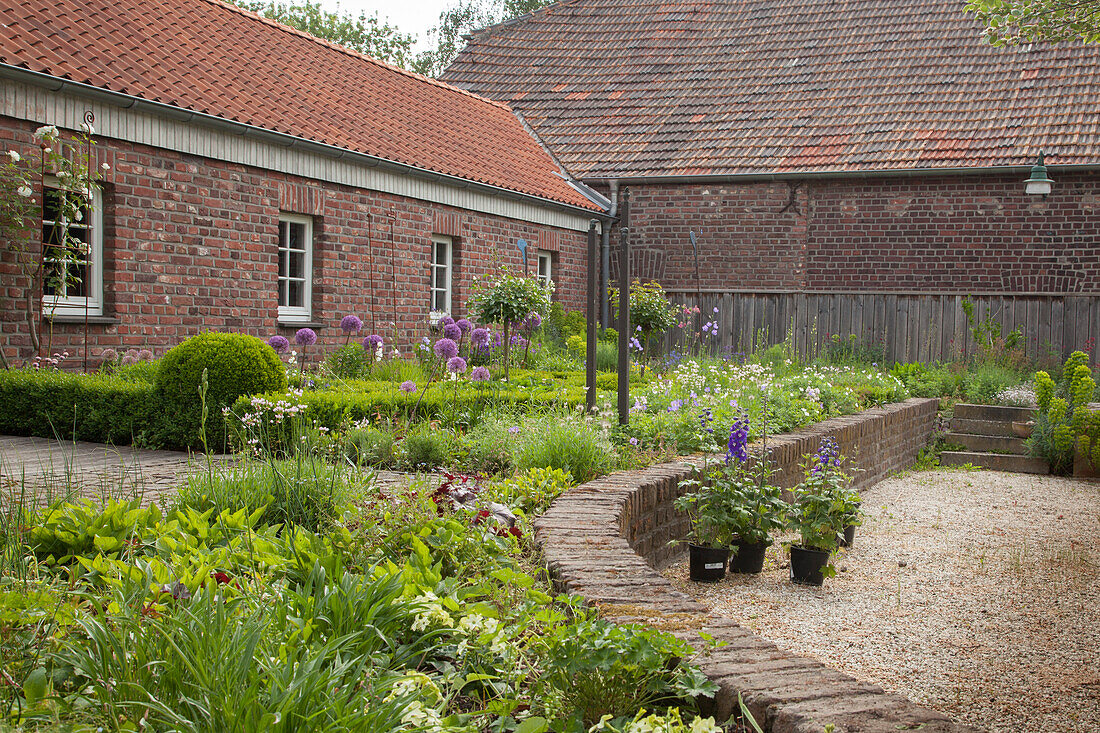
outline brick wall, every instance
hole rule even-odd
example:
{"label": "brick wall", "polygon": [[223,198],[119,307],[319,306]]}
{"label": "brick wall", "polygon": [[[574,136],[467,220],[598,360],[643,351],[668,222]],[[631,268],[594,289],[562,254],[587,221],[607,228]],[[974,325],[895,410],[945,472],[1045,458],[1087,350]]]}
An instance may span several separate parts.
{"label": "brick wall", "polygon": [[1052,173],[1055,189],[1046,200],[1024,194],[1023,175],[1004,175],[877,178],[731,184],[630,186],[635,276],[660,280],[669,288],[696,289],[689,230],[695,230],[700,244],[701,286],[705,289],[776,289],[986,292],[1097,292],[1100,279],[1100,256],[1096,256],[1100,224],[1100,173]]}
{"label": "brick wall", "polygon": [[[959,733],[975,729],[953,723],[947,717],[783,649],[728,620],[709,613],[705,607],[678,591],[654,568],[671,559],[669,540],[682,538],[689,525],[672,507],[681,480],[696,474],[701,458],[608,476],[582,485],[564,494],[535,523],[535,541],[559,590],[579,594],[610,620],[647,624],[701,646],[704,633],[723,644],[698,660],[703,673],[719,684],[719,692],[703,711],[723,720],[738,710],[739,695],[766,733],[820,733],[829,722],[839,730],[920,730]],[[779,484],[788,487],[796,483],[801,455],[815,451],[824,436],[832,436],[863,471],[857,475],[856,486],[867,487],[893,472],[911,465],[932,431],[938,401],[913,399],[820,423],[799,432],[776,437],[772,446]]]}
{"label": "brick wall", "polygon": [[[323,343],[343,343],[336,327],[344,314],[356,314],[390,341],[396,308],[398,337],[405,344],[422,333],[428,310],[430,235],[447,234],[456,237],[453,311],[465,315],[472,279],[507,264],[521,269],[517,239],[558,253],[557,298],[568,309],[583,308],[586,234],[451,208],[427,202],[322,182],[101,138],[96,145],[97,162],[112,166],[104,177],[105,250],[105,315],[118,322],[90,325],[92,354],[105,347],[152,348],[159,354],[185,338],[205,330],[245,332],[265,337],[294,330],[277,328],[277,219],[280,212],[310,215],[314,226],[313,320],[330,327],[319,332]],[[0,304],[0,346],[9,357],[29,355],[29,343],[19,302],[28,283],[19,276],[9,244],[5,243],[0,258],[3,286]],[[35,125],[0,117],[0,150],[14,149],[34,161],[38,156],[31,138]],[[83,324],[57,323],[53,330],[53,351],[76,350],[82,342]]]}

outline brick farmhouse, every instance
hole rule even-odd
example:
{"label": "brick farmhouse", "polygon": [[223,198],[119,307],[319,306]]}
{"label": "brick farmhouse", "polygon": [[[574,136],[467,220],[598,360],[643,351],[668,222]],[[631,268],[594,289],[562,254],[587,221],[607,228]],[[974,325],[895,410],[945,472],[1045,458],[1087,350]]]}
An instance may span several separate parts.
{"label": "brick farmhouse", "polygon": [[[18,265],[10,240],[0,255],[0,348],[10,360],[31,355],[26,318],[45,297],[43,333],[52,332],[52,350],[81,353],[86,328],[92,359],[105,347],[163,350],[204,329],[290,336],[301,326],[334,329],[344,314],[359,315],[370,331],[406,343],[422,332],[431,309],[464,313],[473,278],[508,265],[522,269],[518,240],[527,241],[530,266],[552,276],[565,307],[582,308],[587,229],[601,210],[600,197],[570,179],[506,106],[381,63],[214,0],[2,0],[4,32],[0,36],[0,144],[35,167],[41,155],[33,135],[38,126],[55,125],[68,140],[90,113],[94,116],[94,167],[103,174],[86,221],[66,224],[90,245],[87,259],[62,265],[80,270],[62,289],[45,287]],[[35,178],[35,200],[47,202],[60,183],[45,172]],[[45,206],[42,231],[56,227]]]}
{"label": "brick farmhouse", "polygon": [[[960,305],[967,293],[1008,328],[1021,327],[1033,351],[1068,352],[1100,334],[1100,47],[1068,44],[996,48],[984,42],[979,24],[957,3],[928,0],[728,0],[717,2],[646,0],[564,0],[524,17],[477,32],[441,79],[509,105],[529,124],[570,173],[620,203],[629,190],[628,222],[632,240],[631,274],[659,280],[684,301],[720,308],[725,347],[741,348],[764,327],[773,342],[790,331],[810,349],[833,332],[881,340],[892,358],[934,358],[950,354],[970,340]],[[1024,182],[1042,149],[1054,187],[1047,197],[1026,195]],[[610,275],[617,273],[615,246],[610,253]],[[689,236],[697,235],[698,265]]]}

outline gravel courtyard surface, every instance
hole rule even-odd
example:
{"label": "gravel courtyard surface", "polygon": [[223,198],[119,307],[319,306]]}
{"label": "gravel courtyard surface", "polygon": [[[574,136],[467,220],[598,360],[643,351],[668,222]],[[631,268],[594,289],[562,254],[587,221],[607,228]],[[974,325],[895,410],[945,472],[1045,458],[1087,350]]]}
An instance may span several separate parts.
{"label": "gravel courtyard surface", "polygon": [[853,546],[834,559],[839,572],[820,589],[790,584],[786,553],[770,547],[764,572],[758,576],[729,576],[718,584],[689,583],[686,559],[665,572],[677,588],[773,642],[968,723],[984,726],[995,732],[1042,731],[1097,733],[1100,729],[1100,484],[1052,477],[994,472],[928,471],[889,479],[863,492],[866,519]]}

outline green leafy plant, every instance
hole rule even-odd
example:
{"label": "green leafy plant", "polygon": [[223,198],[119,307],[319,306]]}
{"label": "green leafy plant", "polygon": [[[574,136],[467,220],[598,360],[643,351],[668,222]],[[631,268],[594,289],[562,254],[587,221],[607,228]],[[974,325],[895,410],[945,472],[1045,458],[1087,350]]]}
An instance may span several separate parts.
{"label": "green leafy plant", "polygon": [[366,465],[378,468],[392,468],[396,462],[394,437],[391,433],[371,427],[363,427],[350,429],[343,437],[346,453],[349,458],[360,465]]}
{"label": "green leafy plant", "polygon": [[285,367],[273,349],[259,338],[241,334],[227,334],[210,332],[193,337],[168,351],[161,361],[155,384],[157,393],[172,416],[171,424],[166,431],[175,444],[197,448],[202,442],[201,408],[198,391],[204,370],[208,373],[209,387],[206,397],[209,418],[205,427],[206,443],[220,449],[226,442],[226,427],[222,408],[232,406],[239,397],[266,393],[287,388]]}
{"label": "green leafy plant", "polygon": [[408,467],[414,469],[435,469],[445,464],[449,460],[453,439],[451,434],[442,430],[428,428],[415,430],[406,435],[402,442],[404,457],[404,464]]}
{"label": "green leafy plant", "polygon": [[794,490],[796,501],[790,524],[799,533],[801,547],[829,552],[836,549],[846,527],[859,524],[862,516],[859,495],[851,489],[852,476],[844,470],[845,457],[841,455],[835,441],[826,437],[817,453],[807,457],[803,465],[804,479]]}
{"label": "green leafy plant", "polygon": [[1088,405],[1096,390],[1096,381],[1092,375],[1087,354],[1077,350],[1068,357],[1063,367],[1061,379],[1056,383],[1046,371],[1035,372],[1034,383],[1038,406],[1036,425],[1028,444],[1032,453],[1048,461],[1054,473],[1067,473],[1072,469],[1075,450],[1079,450],[1089,461],[1093,467],[1100,467],[1100,412],[1089,410]]}
{"label": "green leafy plant", "polygon": [[533,312],[545,313],[549,311],[553,286],[551,282],[544,283],[535,277],[512,275],[506,268],[495,279],[476,282],[470,304],[472,311],[481,323],[503,323],[503,334],[505,377],[508,377],[510,365],[510,329]]}
{"label": "green leafy plant", "polygon": [[587,422],[557,419],[552,415],[528,425],[525,432],[520,434],[520,446],[517,457],[518,469],[546,468],[559,469],[570,474],[575,482],[582,483],[608,472],[610,465],[610,457],[614,452],[607,438]]}

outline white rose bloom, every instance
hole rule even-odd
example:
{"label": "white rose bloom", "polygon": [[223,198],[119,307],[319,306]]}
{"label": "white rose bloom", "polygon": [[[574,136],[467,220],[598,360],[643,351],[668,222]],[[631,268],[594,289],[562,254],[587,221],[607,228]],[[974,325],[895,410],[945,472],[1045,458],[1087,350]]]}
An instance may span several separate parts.
{"label": "white rose bloom", "polygon": [[18,162],[22,159],[19,153],[14,150],[8,150],[8,154],[13,162]]}
{"label": "white rose bloom", "polygon": [[25,198],[32,196],[32,189],[26,186],[20,186],[17,190],[18,195]]}
{"label": "white rose bloom", "polygon": [[101,166],[102,170],[106,171],[110,171],[111,167],[108,163],[104,162]]}

